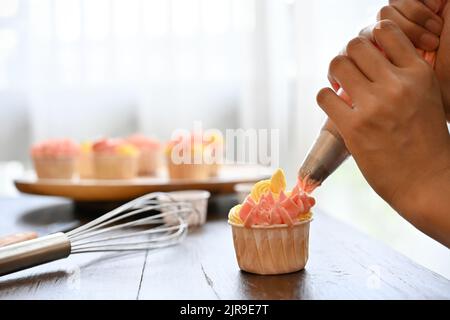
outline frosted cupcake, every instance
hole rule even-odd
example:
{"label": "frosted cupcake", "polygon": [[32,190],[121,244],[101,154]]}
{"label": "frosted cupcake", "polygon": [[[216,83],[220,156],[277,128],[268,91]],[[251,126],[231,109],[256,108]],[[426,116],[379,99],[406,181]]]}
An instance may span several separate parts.
{"label": "frosted cupcake", "polygon": [[150,138],[140,134],[136,134],[127,138],[127,142],[131,144],[137,148],[140,152],[139,161],[139,167],[138,171],[139,175],[144,176],[155,175],[161,163],[162,152],[161,144],[155,139]]}
{"label": "frosted cupcake", "polygon": [[210,168],[212,166],[204,161],[204,147],[202,135],[195,135],[193,134],[188,136],[179,137],[179,139],[170,141],[166,146],[166,150],[165,150],[168,173],[171,179],[190,179],[194,180],[203,179],[208,179],[211,173]]}
{"label": "frosted cupcake", "polygon": [[95,176],[98,179],[131,179],[136,177],[138,173],[139,150],[131,144],[119,139],[105,139],[95,142],[92,147],[93,155],[93,160]]}
{"label": "frosted cupcake", "polygon": [[90,179],[94,178],[95,174],[94,173],[93,154],[92,149],[92,142],[86,141],[80,144],[79,172],[80,178],[85,179]]}
{"label": "frosted cupcake", "polygon": [[52,139],[33,145],[31,149],[31,154],[37,176],[44,179],[71,179],[76,175],[77,171],[78,157],[80,153],[79,146],[73,141],[69,139]]}
{"label": "frosted cupcake", "polygon": [[250,194],[243,203],[234,207],[230,210],[228,223],[232,226],[233,238],[237,261],[240,269],[249,272],[263,275],[288,273],[302,270],[306,265],[308,258],[309,225],[312,219],[311,208],[315,205],[315,200],[309,194],[304,188],[305,184],[300,181],[290,193],[285,191],[286,183],[283,171],[279,168],[269,180],[264,180],[255,184]]}
{"label": "frosted cupcake", "polygon": [[221,133],[214,133],[209,135],[204,139],[203,144],[204,148],[203,149],[204,158],[210,159],[208,162],[209,166],[209,173],[210,177],[214,177],[218,176],[221,165],[223,153],[223,139]]}

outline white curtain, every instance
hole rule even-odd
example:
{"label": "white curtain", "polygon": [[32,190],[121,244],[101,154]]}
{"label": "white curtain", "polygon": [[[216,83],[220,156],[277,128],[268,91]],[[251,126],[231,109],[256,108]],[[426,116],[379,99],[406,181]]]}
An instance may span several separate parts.
{"label": "white curtain", "polygon": [[[22,161],[28,144],[36,140],[57,136],[69,136],[80,140],[103,135],[121,135],[139,131],[166,139],[175,128],[183,127],[190,128],[194,120],[202,120],[204,127],[231,128],[263,128],[280,130],[281,165],[293,171],[310,145],[323,118],[315,104],[315,93],[326,78],[326,63],[342,44],[345,37],[352,35],[369,15],[367,2],[352,0],[341,1],[265,0],[1,0],[0,5],[0,91],[1,107],[19,123],[26,123],[28,130],[18,130],[10,125],[3,128],[0,136],[19,136],[23,150],[19,154]],[[16,147],[1,139],[3,153],[0,158],[16,159]],[[370,1],[370,7],[378,7],[382,1]],[[3,117],[2,122],[11,123]]]}
{"label": "white curtain", "polygon": [[242,76],[247,55],[246,49],[254,29],[254,0],[0,0],[0,96],[2,108],[9,111],[16,105],[15,100],[26,100],[25,107],[29,115],[30,133],[29,142],[49,137],[65,135],[80,139],[101,135],[120,135],[139,130],[166,139],[173,129],[181,126],[189,127],[194,120],[202,120],[205,126],[217,127],[221,129],[238,127],[240,115],[238,111],[241,89],[245,85]]}

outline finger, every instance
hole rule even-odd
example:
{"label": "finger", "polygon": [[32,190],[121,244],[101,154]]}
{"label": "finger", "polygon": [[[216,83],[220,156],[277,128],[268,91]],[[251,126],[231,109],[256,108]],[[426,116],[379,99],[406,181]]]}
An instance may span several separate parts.
{"label": "finger", "polygon": [[443,2],[442,4],[442,0],[423,0],[423,3],[431,10],[436,13],[441,9]]}
{"label": "finger", "polygon": [[390,20],[396,23],[400,28],[408,37],[415,46],[421,49],[428,51],[432,51],[436,50],[439,44],[439,39],[437,36],[418,24],[412,22],[402,15],[395,7],[391,6],[385,6],[379,11],[378,16],[378,21],[385,20]]}
{"label": "finger", "polygon": [[345,129],[345,124],[351,119],[353,111],[331,88],[323,88],[318,92],[316,100],[318,104],[322,109],[328,116],[336,125],[342,133],[341,129]]}
{"label": "finger", "polygon": [[328,77],[331,83],[337,82],[342,89],[355,101],[365,92],[371,81],[366,77],[364,75],[350,58],[346,56],[339,55],[334,58],[330,63]]}
{"label": "finger", "polygon": [[354,61],[358,68],[367,78],[373,82],[378,79],[384,76],[388,71],[392,70],[393,66],[373,44],[369,39],[362,37],[358,37],[351,40],[348,44],[346,48],[346,54]]}
{"label": "finger", "polygon": [[439,36],[442,30],[443,24],[443,19],[439,16],[423,3],[419,1],[403,0],[396,0],[392,2],[392,6],[406,18],[410,21],[421,26],[429,31],[433,33],[437,36]]}
{"label": "finger", "polygon": [[399,67],[405,67],[415,63],[419,57],[416,49],[408,38],[395,23],[389,20],[382,20],[375,25],[372,31],[373,37],[376,43],[384,52],[389,60],[395,65]]}

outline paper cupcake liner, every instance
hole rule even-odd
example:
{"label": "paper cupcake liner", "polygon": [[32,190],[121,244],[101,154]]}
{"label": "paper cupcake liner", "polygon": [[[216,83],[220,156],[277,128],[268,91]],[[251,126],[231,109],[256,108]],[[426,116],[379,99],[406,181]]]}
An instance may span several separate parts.
{"label": "paper cupcake liner", "polygon": [[43,179],[71,179],[76,175],[78,162],[76,158],[57,158],[53,159],[43,158],[38,158],[34,157],[33,160],[35,170],[38,178]]}
{"label": "paper cupcake liner", "polygon": [[233,238],[237,261],[240,268],[245,271],[257,274],[265,275],[269,275],[289,273],[304,269],[308,259],[309,233],[309,225],[311,220],[296,223],[292,228],[286,225],[264,226],[254,226],[250,228],[246,228],[241,225],[231,224],[232,228]]}
{"label": "paper cupcake liner", "polygon": [[156,174],[157,171],[161,163],[161,152],[158,150],[141,150],[140,156],[139,159],[139,169],[138,171],[139,175],[144,176],[152,175]]}
{"label": "paper cupcake liner", "polygon": [[85,179],[90,179],[94,178],[95,175],[94,170],[93,158],[92,154],[88,153],[90,154],[83,154],[80,156],[79,165],[79,172],[80,178]]}
{"label": "paper cupcake liner", "polygon": [[110,156],[94,155],[94,167],[95,177],[98,179],[131,179],[136,177],[138,173],[138,157],[130,156]]}
{"label": "paper cupcake liner", "polygon": [[210,177],[217,177],[221,166],[219,163],[213,163],[208,165],[209,167],[209,168],[210,174],[209,172]]}
{"label": "paper cupcake liner", "polygon": [[172,179],[190,179],[194,180],[201,179],[208,179],[210,175],[210,170],[209,165],[205,164],[183,164],[185,163],[178,164],[174,164],[169,158],[167,161],[167,166],[169,177]]}

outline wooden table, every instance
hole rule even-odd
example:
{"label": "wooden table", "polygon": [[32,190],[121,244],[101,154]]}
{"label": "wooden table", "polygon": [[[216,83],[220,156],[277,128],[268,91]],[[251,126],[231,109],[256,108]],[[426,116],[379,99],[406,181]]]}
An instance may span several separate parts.
{"label": "wooden table", "polygon": [[[207,224],[201,228],[191,231],[185,242],[178,246],[156,251],[131,253],[127,254],[97,253],[74,255],[66,259],[6,276],[0,278],[0,299],[427,299],[431,298],[450,299],[450,281],[416,264],[382,244],[333,219],[317,209],[311,228],[310,258],[305,271],[279,276],[259,276],[240,271],[235,260],[230,228],[226,221],[227,210],[236,200],[222,197],[211,204]],[[8,234],[19,231],[34,230],[42,234],[68,229],[89,218],[88,214],[75,209],[71,202],[57,198],[22,196],[18,198],[0,199],[0,234]]]}

